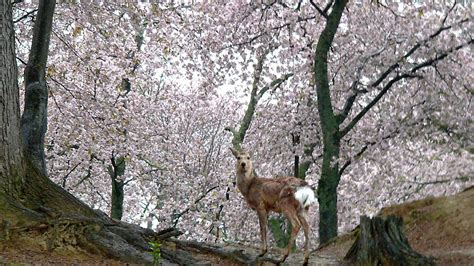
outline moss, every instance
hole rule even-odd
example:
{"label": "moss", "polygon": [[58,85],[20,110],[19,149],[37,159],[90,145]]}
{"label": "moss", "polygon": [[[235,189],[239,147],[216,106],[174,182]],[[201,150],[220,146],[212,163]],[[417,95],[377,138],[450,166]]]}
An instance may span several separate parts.
{"label": "moss", "polygon": [[467,149],[470,154],[474,154],[474,146],[468,148]]}

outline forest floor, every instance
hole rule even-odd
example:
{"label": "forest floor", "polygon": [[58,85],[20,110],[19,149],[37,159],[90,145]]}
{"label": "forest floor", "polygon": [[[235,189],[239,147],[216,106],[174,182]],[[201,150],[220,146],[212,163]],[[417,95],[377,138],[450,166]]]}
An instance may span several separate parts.
{"label": "forest floor", "polygon": [[[405,222],[405,228],[408,239],[413,249],[424,255],[434,257],[437,265],[474,265],[474,186],[462,192],[448,197],[430,198],[385,208],[380,212],[380,216],[395,215],[402,216]],[[75,250],[62,250],[46,251],[42,245],[28,245],[26,241],[20,240],[8,243],[0,243],[0,264],[37,264],[62,265],[66,264],[95,265],[126,265],[119,261]],[[324,246],[319,248],[311,253],[310,265],[332,265],[343,264],[342,259],[355,240],[355,230],[353,232],[340,236]],[[215,265],[238,265],[224,259],[216,257],[211,254],[194,249],[194,256],[202,261]],[[230,245],[221,247],[230,250],[238,250],[250,255],[258,255],[258,249],[251,247]],[[290,255],[285,264],[290,265],[300,264],[302,260],[302,253],[298,252]],[[271,255],[276,258],[280,256],[278,251],[272,250]],[[177,245],[168,241],[168,245]],[[164,260],[164,265],[169,264]]]}

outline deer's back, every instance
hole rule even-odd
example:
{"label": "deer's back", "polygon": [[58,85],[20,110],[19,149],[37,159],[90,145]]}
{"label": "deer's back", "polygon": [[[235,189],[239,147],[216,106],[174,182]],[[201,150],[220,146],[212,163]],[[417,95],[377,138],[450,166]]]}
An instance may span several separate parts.
{"label": "deer's back", "polygon": [[252,208],[256,209],[260,207],[264,207],[265,209],[277,212],[281,212],[280,204],[282,199],[286,198],[293,199],[297,205],[297,201],[292,197],[297,188],[308,184],[305,181],[294,177],[279,177],[277,178],[256,178],[252,183],[250,187],[249,192],[247,197],[247,201]]}

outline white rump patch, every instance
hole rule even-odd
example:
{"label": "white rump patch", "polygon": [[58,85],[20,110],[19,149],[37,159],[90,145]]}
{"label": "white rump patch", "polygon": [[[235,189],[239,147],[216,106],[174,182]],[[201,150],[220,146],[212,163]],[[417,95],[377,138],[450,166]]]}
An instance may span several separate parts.
{"label": "white rump patch", "polygon": [[310,187],[306,186],[298,188],[295,194],[295,199],[299,201],[304,208],[311,205],[316,202],[315,196],[313,191]]}

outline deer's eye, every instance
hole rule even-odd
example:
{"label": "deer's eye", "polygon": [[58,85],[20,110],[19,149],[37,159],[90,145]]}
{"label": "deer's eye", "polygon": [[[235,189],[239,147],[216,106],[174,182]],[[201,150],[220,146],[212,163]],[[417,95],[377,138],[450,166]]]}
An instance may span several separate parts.
{"label": "deer's eye", "polygon": [[241,160],[241,157],[239,156],[236,158],[239,160]]}
{"label": "deer's eye", "polygon": [[247,160],[250,160],[250,158],[251,157],[247,156]]}

